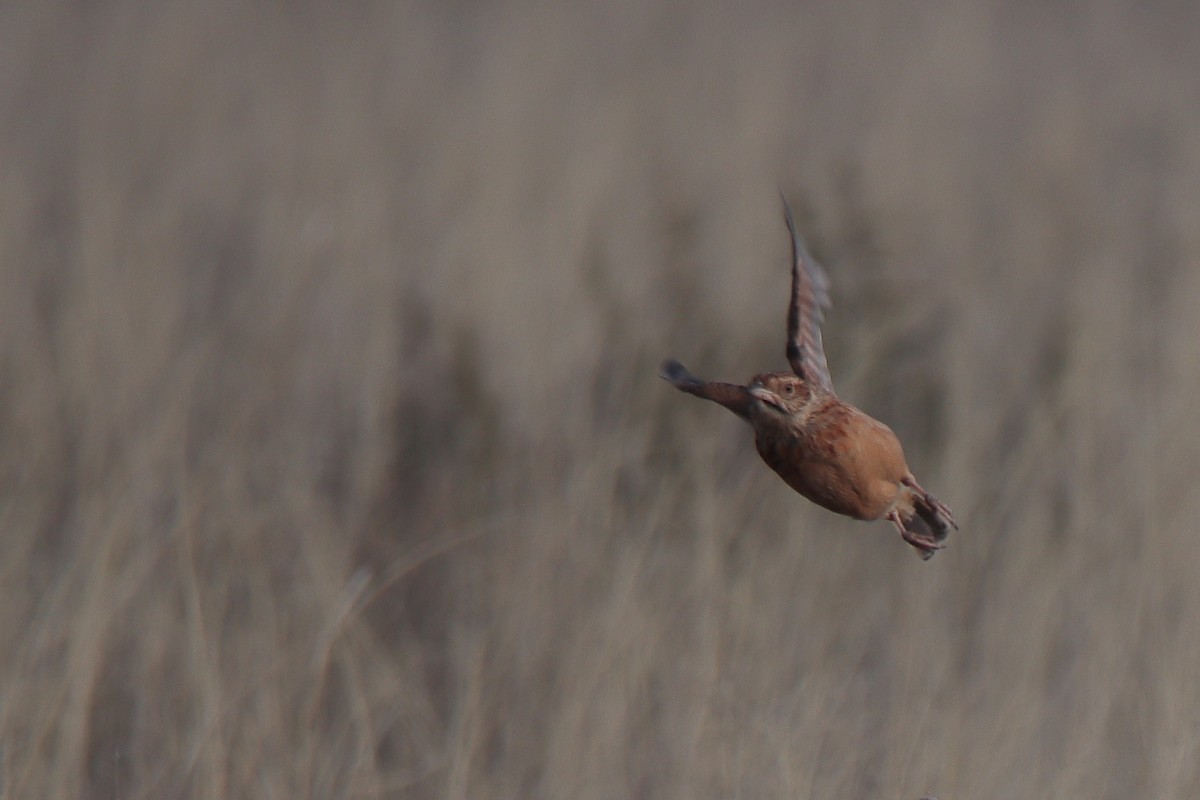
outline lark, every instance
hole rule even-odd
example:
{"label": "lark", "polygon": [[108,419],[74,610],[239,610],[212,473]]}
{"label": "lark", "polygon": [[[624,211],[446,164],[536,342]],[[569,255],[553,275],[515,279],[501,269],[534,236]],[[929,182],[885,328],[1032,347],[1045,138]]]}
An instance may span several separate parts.
{"label": "lark", "polygon": [[958,528],[950,509],[918,484],[907,464],[899,440],[889,427],[839,398],[833,389],[822,341],[820,325],[830,305],[827,274],[806,249],[785,198],[784,215],[792,243],[792,286],[787,318],[786,356],[792,371],[759,373],[746,385],[700,380],[673,358],[663,363],[660,375],[681,391],[717,403],[752,425],[757,450],[764,462],[798,493],[825,509],[859,520],[889,520],[903,537],[925,560],[944,547],[951,528]]}

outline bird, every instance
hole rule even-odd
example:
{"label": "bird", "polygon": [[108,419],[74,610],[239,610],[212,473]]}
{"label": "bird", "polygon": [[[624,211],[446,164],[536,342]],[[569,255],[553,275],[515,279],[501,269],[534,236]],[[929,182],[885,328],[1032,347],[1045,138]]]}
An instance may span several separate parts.
{"label": "bird", "polygon": [[831,307],[828,276],[806,248],[784,196],[784,219],[791,237],[791,293],[787,315],[786,358],[792,370],[757,373],[747,385],[701,380],[674,358],[664,361],[659,375],[680,391],[721,405],[753,426],[756,450],[766,464],[791,488],[820,507],[859,520],[888,520],[925,561],[943,548],[951,530],[959,530],[950,508],[920,486],[908,466],[899,439],[888,426],[839,398],[834,390],[822,341],[821,326],[825,311]]}

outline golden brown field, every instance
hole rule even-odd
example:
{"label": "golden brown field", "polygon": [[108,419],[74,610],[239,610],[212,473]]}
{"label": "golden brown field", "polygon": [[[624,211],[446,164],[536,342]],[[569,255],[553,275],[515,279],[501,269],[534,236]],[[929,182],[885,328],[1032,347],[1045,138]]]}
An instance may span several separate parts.
{"label": "golden brown field", "polygon": [[[1187,798],[1200,793],[1200,6],[1178,3],[837,3],[405,3],[5,3],[0,19],[0,798],[616,798]],[[953,507],[963,528],[941,555],[923,564],[886,523],[852,523],[809,505],[757,462],[748,429],[725,411],[678,394],[655,376],[660,359],[673,354],[704,376],[738,380],[782,366],[788,249],[777,191],[785,191],[834,283],[825,339],[838,390],[898,430],[918,478]]]}

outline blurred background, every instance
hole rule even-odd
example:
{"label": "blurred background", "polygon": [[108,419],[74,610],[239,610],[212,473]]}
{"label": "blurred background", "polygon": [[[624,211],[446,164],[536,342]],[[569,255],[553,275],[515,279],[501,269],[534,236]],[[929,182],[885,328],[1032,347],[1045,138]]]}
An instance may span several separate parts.
{"label": "blurred background", "polygon": [[[1200,5],[1168,2],[792,3],[421,3],[57,2],[4,4],[0,21],[0,796],[52,798],[975,798],[1200,796],[1200,536],[1200,420]],[[806,503],[757,461],[748,427],[723,410],[677,393],[655,375],[667,355],[707,377],[738,380],[782,367],[789,253],[778,192],[784,191],[834,286],[824,337],[839,393],[897,430],[918,479],[954,509],[963,530],[925,564],[883,523],[852,523]]]}

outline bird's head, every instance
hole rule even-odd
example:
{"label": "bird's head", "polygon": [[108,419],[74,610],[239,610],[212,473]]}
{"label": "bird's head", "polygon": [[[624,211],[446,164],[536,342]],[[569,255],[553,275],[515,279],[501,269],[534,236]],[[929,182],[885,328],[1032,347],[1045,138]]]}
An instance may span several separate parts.
{"label": "bird's head", "polygon": [[765,421],[787,419],[794,420],[804,414],[813,396],[812,390],[803,379],[791,373],[776,372],[760,374],[754,377],[748,387],[748,392],[755,399],[751,411],[752,418],[759,418]]}

